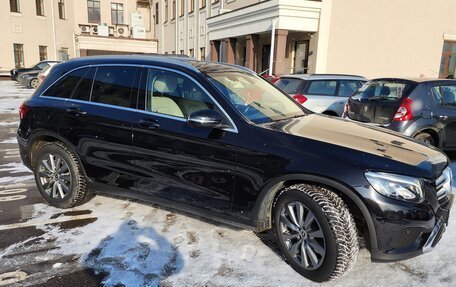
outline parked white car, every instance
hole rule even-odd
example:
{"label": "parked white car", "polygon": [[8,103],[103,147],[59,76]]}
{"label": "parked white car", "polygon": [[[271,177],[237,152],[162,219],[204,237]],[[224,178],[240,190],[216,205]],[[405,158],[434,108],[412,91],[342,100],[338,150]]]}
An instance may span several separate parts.
{"label": "parked white car", "polygon": [[55,65],[59,63],[60,62],[57,62],[50,64],[39,72],[37,77],[38,79],[39,84],[41,84],[41,83],[50,72]]}
{"label": "parked white car", "polygon": [[274,84],[291,96],[306,108],[314,112],[341,117],[343,114],[345,105],[349,97],[355,93],[368,79],[361,76],[329,74],[295,74],[283,76]]}

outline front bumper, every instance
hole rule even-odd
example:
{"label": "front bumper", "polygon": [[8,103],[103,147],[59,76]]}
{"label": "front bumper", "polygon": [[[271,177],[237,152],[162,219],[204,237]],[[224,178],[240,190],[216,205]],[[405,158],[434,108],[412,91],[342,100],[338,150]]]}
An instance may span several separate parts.
{"label": "front bumper", "polygon": [[415,221],[408,218],[397,218],[393,220],[388,219],[384,220],[377,217],[374,221],[378,227],[377,232],[378,248],[371,251],[373,262],[387,262],[405,260],[432,251],[440,240],[447,227],[454,198],[454,194],[448,194],[445,202],[434,209],[429,205],[426,209],[423,204],[419,210],[415,210],[415,214],[409,213],[409,216],[415,217]]}

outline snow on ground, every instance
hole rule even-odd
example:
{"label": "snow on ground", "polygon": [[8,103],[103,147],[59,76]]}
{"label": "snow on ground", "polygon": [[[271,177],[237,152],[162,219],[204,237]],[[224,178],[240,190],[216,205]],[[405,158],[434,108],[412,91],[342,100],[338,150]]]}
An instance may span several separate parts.
{"label": "snow on ground", "polygon": [[0,81],[0,98],[1,102],[0,109],[0,114],[11,113],[17,113],[19,107],[21,103],[33,93],[34,89],[27,89],[20,86],[17,82],[9,81]]}
{"label": "snow on ground", "polygon": [[[101,196],[97,196],[85,205],[72,209],[72,211],[92,211],[87,217],[94,219],[84,226],[72,228],[65,228],[60,224],[44,225],[49,219],[63,217],[62,210],[42,204],[33,204],[33,217],[26,223],[35,224],[45,232],[37,244],[52,241],[56,248],[50,248],[43,260],[57,254],[70,255],[79,255],[79,264],[108,274],[104,282],[108,287],[121,283],[126,286],[155,286],[160,285],[167,286],[320,286],[305,279],[291,269],[277,253],[268,236],[256,234],[250,231],[233,229],[227,226],[159,208],[143,203]],[[361,250],[357,264],[351,273],[335,282],[321,284],[327,286],[453,286],[456,278],[456,216],[454,211],[450,219],[450,224],[442,239],[433,252],[406,261],[386,264],[375,264],[370,262],[369,252],[365,249]],[[11,82],[0,82],[0,113],[17,112],[17,108],[29,90],[20,89]],[[26,172],[22,164],[12,163],[0,165],[0,171],[6,171],[12,174],[0,178],[0,186],[29,181],[34,178],[30,173],[15,177],[14,172]],[[36,238],[31,238],[15,244],[0,252],[0,260],[6,260],[4,257],[23,248]],[[52,265],[52,269],[64,270],[66,262],[58,262]],[[451,164],[456,176],[456,161]],[[0,123],[2,127],[10,124]]]}
{"label": "snow on ground", "polygon": [[10,173],[21,173],[26,172],[31,173],[31,171],[21,163],[8,163],[6,164],[0,165],[0,172],[5,171],[9,172]]}
{"label": "snow on ground", "polygon": [[1,141],[0,144],[13,144],[18,143],[17,140],[17,138],[15,137],[11,137],[13,138],[10,138],[6,140]]}

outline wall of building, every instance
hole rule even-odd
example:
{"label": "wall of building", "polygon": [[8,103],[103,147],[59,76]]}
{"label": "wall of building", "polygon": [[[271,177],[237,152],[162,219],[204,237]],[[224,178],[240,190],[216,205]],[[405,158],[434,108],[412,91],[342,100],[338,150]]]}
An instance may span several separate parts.
{"label": "wall of building", "polygon": [[324,0],[320,25],[318,51],[319,55],[317,72],[360,74],[369,78],[387,76],[403,76],[418,77],[422,75],[429,77],[438,77],[441,59],[444,38],[444,34],[456,35],[456,1],[450,0],[412,0],[346,0],[342,1],[332,0]]}
{"label": "wall of building", "polygon": [[[37,16],[34,0],[29,3],[24,1],[20,1],[20,13],[14,13],[10,12],[9,1],[2,1],[0,8],[0,23],[1,31],[0,50],[3,54],[0,58],[0,71],[7,71],[15,67],[13,47],[13,43],[24,44],[24,63],[27,68],[40,61],[39,52],[39,46],[47,46],[47,58],[51,60],[58,60],[58,51],[62,48],[68,48],[69,57],[74,57],[74,51],[73,34],[71,33],[74,19],[69,11],[71,8],[67,7],[67,18],[63,20],[59,19],[57,1],[48,0],[44,0],[44,16]],[[51,4],[54,3],[54,18]],[[55,26],[55,40],[53,31]]]}

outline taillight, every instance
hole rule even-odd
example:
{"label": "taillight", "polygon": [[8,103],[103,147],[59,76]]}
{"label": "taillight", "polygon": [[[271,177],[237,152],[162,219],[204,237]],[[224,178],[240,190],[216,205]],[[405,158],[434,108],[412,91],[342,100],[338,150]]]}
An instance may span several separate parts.
{"label": "taillight", "polygon": [[394,121],[405,121],[412,120],[413,118],[412,106],[413,102],[411,99],[407,98],[402,102],[402,103],[398,110],[397,111],[394,117]]}
{"label": "taillight", "polygon": [[24,119],[29,110],[29,108],[24,104],[26,103],[22,103],[19,107],[19,117],[21,120]]}
{"label": "taillight", "polygon": [[307,98],[302,94],[296,94],[292,96],[295,100],[301,104],[304,104],[307,100]]}

